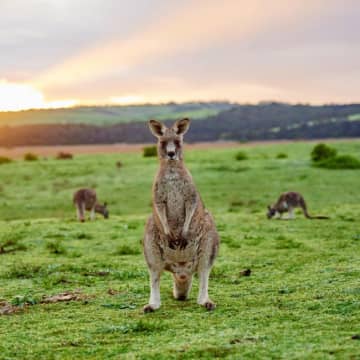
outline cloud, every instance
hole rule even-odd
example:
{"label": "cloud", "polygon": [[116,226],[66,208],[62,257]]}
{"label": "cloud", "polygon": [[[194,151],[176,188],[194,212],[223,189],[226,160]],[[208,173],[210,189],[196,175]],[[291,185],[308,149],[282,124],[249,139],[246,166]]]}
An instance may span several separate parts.
{"label": "cloud", "polygon": [[9,72],[32,72],[33,80],[41,73],[79,52],[100,43],[107,41],[110,37],[125,38],[139,26],[138,22],[150,21],[155,15],[153,5],[158,9],[166,6],[162,4],[164,0],[155,0],[151,2],[147,0],[127,1],[78,0],[74,1],[66,0],[0,0],[0,70],[3,77]]}
{"label": "cloud", "polygon": [[[201,48],[207,48],[224,40],[228,42],[233,39],[243,39],[250,34],[263,31],[275,24],[281,22],[286,24],[297,20],[318,8],[321,0],[314,5],[304,7],[300,1],[293,1],[290,8],[288,2],[279,0],[271,3],[257,0],[250,2],[234,0],[223,1],[220,8],[217,0],[199,0],[174,7],[170,13],[150,24],[141,25],[136,33],[126,39],[120,40],[115,39],[108,42],[85,50],[48,70],[38,79],[37,84],[42,87],[53,87],[100,78],[109,74],[124,75],[132,69],[150,61],[176,54],[180,56],[190,56],[192,51]],[[272,15],[268,16],[271,10]]]}
{"label": "cloud", "polygon": [[0,34],[0,62],[1,76],[13,82],[20,81],[42,92],[48,102],[60,99],[76,99],[84,103],[103,103],[116,99],[122,101],[148,101],[226,99],[253,102],[270,99],[285,101],[327,102],[334,101],[359,101],[356,81],[359,77],[360,45],[358,39],[360,31],[360,4],[354,0],[322,0],[264,1],[225,0],[220,3],[214,0],[204,0],[175,2],[162,0],[115,1],[85,0],[70,1],[16,0],[2,0],[0,18],[3,25]]}

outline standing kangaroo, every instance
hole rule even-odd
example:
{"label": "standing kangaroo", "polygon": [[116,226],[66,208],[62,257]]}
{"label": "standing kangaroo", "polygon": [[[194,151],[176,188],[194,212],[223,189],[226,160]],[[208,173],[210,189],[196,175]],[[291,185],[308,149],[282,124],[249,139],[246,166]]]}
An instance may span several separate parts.
{"label": "standing kangaroo", "polygon": [[91,211],[90,217],[93,221],[95,218],[95,213],[99,213],[103,215],[105,219],[109,217],[109,212],[107,208],[107,204],[105,203],[102,205],[97,202],[97,196],[95,190],[84,188],[75,192],[73,196],[73,202],[76,208],[77,212],[77,216],[79,221],[84,222],[85,220],[85,210]]}
{"label": "standing kangaroo", "polygon": [[144,312],[152,312],[160,307],[160,277],[164,270],[171,272],[173,276],[173,295],[176,300],[186,300],[191,290],[193,273],[197,272],[199,276],[199,293],[197,302],[208,310],[213,310],[215,305],[208,296],[208,282],[211,269],[218,252],[219,238],[212,216],[205,208],[191,176],[183,161],[183,135],[187,132],[190,122],[189,118],[177,121],[170,129],[156,120],[150,120],[149,127],[154,136],[158,138],[158,155],[160,162],[160,166],[154,181],[152,192],[152,201],[153,211],[146,224],[144,240],[144,254],[149,269],[151,289],[149,303],[144,308]]}
{"label": "standing kangaroo", "polygon": [[289,212],[289,218],[294,218],[294,208],[299,207],[301,208],[305,217],[309,219],[330,219],[325,216],[311,216],[308,212],[306,203],[303,196],[297,192],[286,192],[282,193],[275,204],[271,206],[268,206],[268,210],[267,217],[270,219],[278,213],[281,217],[284,212]]}

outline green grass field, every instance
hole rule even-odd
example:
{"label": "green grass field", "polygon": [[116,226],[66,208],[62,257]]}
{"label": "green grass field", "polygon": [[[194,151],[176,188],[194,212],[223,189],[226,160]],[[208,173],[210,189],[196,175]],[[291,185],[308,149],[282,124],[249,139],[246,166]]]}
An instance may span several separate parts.
{"label": "green grass field", "polygon": [[[0,316],[0,359],[196,359],[200,358],[261,359],[360,359],[360,211],[360,170],[328,170],[311,167],[309,156],[313,144],[296,143],[291,145],[241,146],[248,156],[248,160],[236,161],[234,156],[240,148],[186,152],[186,162],[208,209],[213,212],[222,241],[219,255],[210,278],[210,295],[217,304],[215,312],[208,312],[196,304],[197,286],[196,279],[189,302],[174,301],[171,294],[171,276],[166,272],[162,279],[162,307],[156,313],[143,315],[142,308],[149,296],[148,277],[141,247],[145,219],[150,212],[151,185],[157,166],[156,158],[144,158],[139,154],[126,154],[79,156],[70,161],[44,160],[30,162],[18,161],[0,166],[0,245],[9,242],[0,255],[0,299],[19,306],[14,314]],[[298,214],[295,221],[266,220],[266,204],[274,202],[280,193],[288,190],[301,191],[308,202],[310,213],[330,216],[331,220],[311,221]],[[71,201],[73,191],[82,186],[96,187],[99,198],[109,203],[110,219],[79,224]],[[80,291],[82,296],[76,301],[41,304],[44,296],[56,295],[65,291]],[[360,157],[360,141],[332,143],[341,152]],[[242,276],[242,270],[251,268],[251,276]],[[288,158],[276,159],[278,153],[286,153]],[[125,165],[119,169],[114,165],[118,159]]]}

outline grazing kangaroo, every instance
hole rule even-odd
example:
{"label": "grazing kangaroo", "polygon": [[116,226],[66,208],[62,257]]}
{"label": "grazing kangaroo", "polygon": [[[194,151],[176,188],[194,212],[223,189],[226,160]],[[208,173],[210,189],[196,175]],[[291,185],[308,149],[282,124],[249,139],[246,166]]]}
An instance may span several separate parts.
{"label": "grazing kangaroo", "polygon": [[85,220],[85,210],[91,211],[90,216],[91,220],[95,220],[95,213],[99,213],[103,215],[105,219],[109,217],[109,212],[107,208],[107,204],[105,203],[102,205],[97,202],[97,196],[95,190],[84,188],[75,192],[73,196],[73,202],[76,207],[77,213],[77,217],[79,221],[84,222]]}
{"label": "grazing kangaroo", "polygon": [[289,216],[291,219],[295,218],[294,213],[294,208],[299,207],[301,208],[305,217],[309,219],[329,219],[329,217],[323,216],[311,216],[308,212],[306,203],[303,196],[297,192],[286,192],[281,194],[279,198],[275,204],[271,206],[268,206],[268,210],[267,217],[270,219],[277,214],[281,217],[284,212],[288,212]]}
{"label": "grazing kangaroo", "polygon": [[144,240],[144,254],[149,269],[151,290],[149,303],[144,308],[144,312],[152,312],[160,307],[160,277],[164,270],[171,272],[173,276],[173,295],[176,300],[186,300],[191,290],[193,273],[197,272],[199,276],[199,293],[197,302],[208,310],[213,310],[215,305],[208,296],[208,283],[210,271],[218,252],[219,238],[212,216],[205,208],[191,176],[183,161],[183,135],[187,132],[190,122],[189,118],[177,121],[170,129],[156,120],[150,120],[149,127],[154,136],[158,138],[158,155],[160,162],[160,166],[154,181],[152,192],[152,201],[153,211],[146,224]]}

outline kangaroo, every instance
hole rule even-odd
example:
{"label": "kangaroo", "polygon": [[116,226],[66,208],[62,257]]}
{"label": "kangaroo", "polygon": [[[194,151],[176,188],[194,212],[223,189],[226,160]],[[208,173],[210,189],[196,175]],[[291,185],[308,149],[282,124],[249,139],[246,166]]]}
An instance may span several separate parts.
{"label": "kangaroo", "polygon": [[151,289],[149,303],[144,306],[144,313],[151,312],[159,308],[161,304],[160,295],[160,277],[164,270],[169,271],[173,276],[173,297],[178,300],[187,300],[191,289],[193,275],[196,271],[199,276],[199,291],[197,302],[208,310],[213,310],[216,306],[208,296],[208,282],[211,269],[218,252],[219,244],[219,238],[214,221],[210,213],[205,208],[191,176],[183,161],[183,136],[188,130],[190,123],[190,119],[183,119],[178,121],[170,128],[155,120],[149,120],[149,128],[158,141],[157,147],[160,166],[154,180],[152,192],[152,203],[153,211],[146,224],[143,244],[145,259],[149,269]]}
{"label": "kangaroo", "polygon": [[306,203],[303,196],[297,192],[286,192],[281,194],[279,198],[275,204],[271,206],[268,206],[268,210],[267,217],[270,219],[278,213],[281,219],[283,212],[288,212],[290,220],[295,218],[294,213],[294,208],[299,207],[302,209],[304,216],[308,219],[330,219],[326,216],[311,216],[308,212]]}
{"label": "kangaroo", "polygon": [[85,220],[85,210],[91,211],[90,215],[90,219],[93,220],[95,219],[95,213],[99,213],[103,215],[106,220],[109,216],[109,212],[107,208],[107,204],[106,202],[102,205],[97,202],[97,198],[96,191],[91,189],[83,188],[75,192],[73,196],[73,202],[76,207],[77,213],[77,217],[79,221],[84,222]]}

